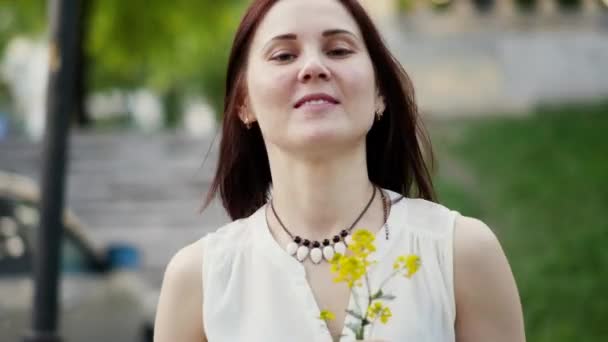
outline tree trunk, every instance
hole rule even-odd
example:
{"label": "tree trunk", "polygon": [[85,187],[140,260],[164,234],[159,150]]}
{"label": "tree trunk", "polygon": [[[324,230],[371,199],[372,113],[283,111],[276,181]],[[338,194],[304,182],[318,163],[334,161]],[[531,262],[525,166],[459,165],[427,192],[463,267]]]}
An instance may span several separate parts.
{"label": "tree trunk", "polygon": [[74,115],[73,120],[78,127],[89,127],[92,122],[86,106],[87,84],[87,72],[88,62],[86,54],[86,44],[90,20],[91,0],[82,1],[78,15],[76,32],[75,72]]}

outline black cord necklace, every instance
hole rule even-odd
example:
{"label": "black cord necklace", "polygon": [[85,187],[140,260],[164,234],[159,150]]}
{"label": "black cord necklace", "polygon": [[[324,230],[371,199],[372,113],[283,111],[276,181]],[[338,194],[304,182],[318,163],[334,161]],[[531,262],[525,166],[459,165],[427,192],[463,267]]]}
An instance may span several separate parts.
{"label": "black cord necklace", "polygon": [[[299,236],[294,236],[286,227],[276,212],[272,198],[270,204],[273,213],[283,230],[289,235],[292,240],[286,247],[287,252],[302,263],[309,255],[313,263],[318,264],[324,257],[328,262],[332,259],[335,253],[345,254],[347,245],[351,242],[351,238],[350,233],[354,227],[361,219],[371,205],[376,195],[377,187],[374,185],[372,196],[363,210],[350,226],[334,236],[331,240],[325,238],[322,242],[316,241],[311,241],[308,239],[303,239]],[[386,222],[388,213],[384,193],[379,191],[382,198],[384,213],[384,222]],[[388,230],[387,232],[387,240],[388,238]]]}

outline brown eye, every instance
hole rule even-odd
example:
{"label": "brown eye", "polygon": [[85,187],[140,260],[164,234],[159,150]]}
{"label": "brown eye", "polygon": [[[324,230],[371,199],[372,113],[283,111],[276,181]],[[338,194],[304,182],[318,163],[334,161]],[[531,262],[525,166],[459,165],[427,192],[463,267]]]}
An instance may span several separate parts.
{"label": "brown eye", "polygon": [[271,60],[277,61],[280,62],[287,62],[293,60],[295,57],[295,55],[288,53],[281,53],[271,58]]}
{"label": "brown eye", "polygon": [[328,55],[336,57],[344,57],[349,55],[352,54],[352,51],[344,48],[339,48],[331,50],[328,53]]}

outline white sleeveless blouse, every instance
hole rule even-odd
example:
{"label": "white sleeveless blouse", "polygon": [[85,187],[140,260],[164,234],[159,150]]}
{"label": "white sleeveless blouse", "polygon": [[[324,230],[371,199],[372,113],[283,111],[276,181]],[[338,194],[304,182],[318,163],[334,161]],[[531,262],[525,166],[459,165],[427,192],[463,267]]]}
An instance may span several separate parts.
{"label": "white sleeveless blouse", "polygon": [[[264,205],[250,217],[232,222],[202,238],[203,252],[203,322],[206,335],[210,342],[249,342],[253,341],[276,342],[331,342],[332,338],[325,323],[318,319],[319,310],[312,291],[307,282],[304,267],[284,250],[274,239],[267,226]],[[453,277],[453,226],[458,213],[435,203],[420,199],[403,198],[392,206],[388,219],[389,239],[385,238],[386,225],[377,233],[375,242],[377,250],[371,257],[379,262],[369,272],[372,290],[392,272],[393,262],[397,256],[410,253],[420,255],[422,262],[420,270],[410,279],[395,277],[385,287],[384,293],[395,294],[396,299],[387,303],[393,315],[386,326],[376,321],[372,337],[389,341],[454,342],[455,303]],[[345,326],[341,341],[355,341],[353,333]],[[401,196],[389,190],[385,190],[393,200]],[[354,308],[353,296],[348,307]],[[353,319],[348,314],[345,322],[349,322]]]}

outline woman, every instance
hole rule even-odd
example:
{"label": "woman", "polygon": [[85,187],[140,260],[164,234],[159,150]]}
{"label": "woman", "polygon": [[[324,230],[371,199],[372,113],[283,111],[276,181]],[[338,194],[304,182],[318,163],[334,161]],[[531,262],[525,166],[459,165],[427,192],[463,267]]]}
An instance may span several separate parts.
{"label": "woman", "polygon": [[[353,304],[346,284],[333,282],[327,261],[334,252],[343,252],[343,244],[356,229],[365,228],[376,234],[378,266],[370,271],[371,284],[383,279],[397,254],[414,253],[422,257],[422,269],[409,281],[394,281],[389,291],[397,297],[390,305],[394,315],[388,325],[378,325],[370,338],[391,341],[464,341],[469,342],[524,341],[522,313],[515,282],[499,243],[487,225],[434,203],[433,185],[423,155],[422,137],[412,87],[406,74],[385,47],[375,27],[356,0],[257,0],[250,6],[237,31],[228,67],[225,107],[219,165],[206,205],[218,191],[229,214],[235,221],[179,251],[167,266],[156,317],[155,341],[314,341],[351,340],[345,309]],[[331,310],[337,316],[326,324],[317,318],[321,309]]]}

